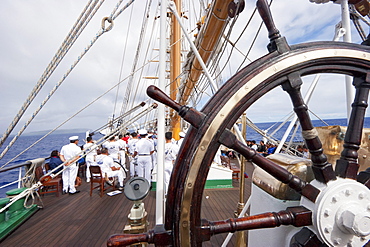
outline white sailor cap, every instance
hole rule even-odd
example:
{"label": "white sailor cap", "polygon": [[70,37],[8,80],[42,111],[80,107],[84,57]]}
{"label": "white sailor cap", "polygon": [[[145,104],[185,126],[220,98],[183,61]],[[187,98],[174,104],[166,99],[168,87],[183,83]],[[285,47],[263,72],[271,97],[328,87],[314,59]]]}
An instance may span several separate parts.
{"label": "white sailor cap", "polygon": [[184,132],[180,132],[179,135],[179,136],[184,138],[186,134]]}
{"label": "white sailor cap", "polygon": [[138,131],[139,135],[147,135],[147,131],[145,129],[141,129]]}
{"label": "white sailor cap", "polygon": [[78,140],[80,138],[77,136],[72,136],[70,137],[69,138],[70,141]]}

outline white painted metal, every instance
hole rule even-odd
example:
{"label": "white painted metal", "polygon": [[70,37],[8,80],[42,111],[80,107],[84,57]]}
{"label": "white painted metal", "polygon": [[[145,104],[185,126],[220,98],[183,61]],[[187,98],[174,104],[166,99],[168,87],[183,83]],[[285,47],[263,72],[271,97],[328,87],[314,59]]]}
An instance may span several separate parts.
{"label": "white painted metal", "polygon": [[[345,30],[345,32],[343,36],[343,41],[346,42],[352,42],[351,34],[350,15],[349,9],[348,0],[342,0],[341,2],[342,16],[341,15],[342,22],[342,26]],[[352,84],[352,78],[349,76],[345,76],[346,90],[346,95],[347,115],[347,121],[349,121],[351,110],[351,105],[354,99],[354,95],[355,93],[354,88]]]}
{"label": "white painted metal", "polygon": [[[163,224],[164,222],[164,163],[164,157],[165,135],[165,106],[162,104],[158,104],[158,140],[157,153],[158,151],[157,160],[157,171],[156,194],[156,224]],[[163,18],[160,18],[160,41],[159,64],[159,82],[158,86],[161,90],[165,92],[165,88],[166,68],[166,53],[167,43],[166,34],[167,4],[167,0],[162,0],[161,3],[160,16]]]}
{"label": "white painted metal", "polygon": [[370,238],[370,190],[364,185],[351,179],[345,179],[337,177],[337,180],[328,182],[326,185],[315,180],[310,183],[322,191],[314,203],[302,197],[301,204],[313,212],[313,225],[311,228],[323,242],[330,246],[362,246],[368,242]]}

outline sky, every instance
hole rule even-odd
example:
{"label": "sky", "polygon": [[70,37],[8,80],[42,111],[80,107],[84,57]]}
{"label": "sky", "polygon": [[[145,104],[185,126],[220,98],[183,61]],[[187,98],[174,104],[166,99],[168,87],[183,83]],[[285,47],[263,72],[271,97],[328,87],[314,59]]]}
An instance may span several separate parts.
{"label": "sky", "polygon": [[[0,134],[4,132],[41,76],[84,7],[87,1],[77,0],[1,0],[0,5],[0,45],[0,81],[2,90],[0,92],[0,104],[2,111],[0,115]],[[141,14],[145,8],[143,1],[137,1],[134,6],[121,14],[114,23],[113,29],[101,36],[63,83],[30,125],[25,132],[53,129],[99,96],[118,83],[120,79],[128,77],[132,68],[132,62],[141,28]],[[272,8],[277,26],[290,43],[323,40],[332,40],[336,24],[340,21],[340,5],[331,3],[325,4],[314,4],[306,0],[295,1],[283,0],[275,0]],[[45,98],[49,92],[63,76],[100,29],[102,18],[110,14],[116,3],[112,1],[106,1],[83,33],[41,91],[13,132],[14,135]],[[94,130],[105,124],[113,112],[117,90],[112,90],[90,107],[66,124],[62,128]],[[343,117],[344,86],[337,85],[319,89],[312,98],[318,102],[312,108],[322,112],[325,118],[336,118]],[[289,105],[283,100],[278,103],[271,102],[278,95],[264,98],[265,103],[252,110],[258,113],[254,119],[261,122],[277,121],[287,114],[280,111],[282,105]],[[262,33],[249,57],[253,60],[266,53],[267,35],[264,27]],[[235,29],[243,28],[256,2],[247,0],[245,9],[240,16]],[[229,65],[230,69],[222,77],[226,79],[234,73],[240,58],[234,58]],[[322,99],[330,94],[338,101],[329,100],[326,111],[322,110]],[[122,101],[126,84],[122,84],[118,96]],[[353,31],[353,40],[359,43],[359,36]],[[143,89],[138,91],[144,101],[146,97]],[[260,21],[256,20],[250,25],[255,29]],[[154,76],[153,70],[151,74],[144,74],[141,76]],[[128,38],[136,40],[125,43]],[[128,33],[128,26],[134,27]],[[271,110],[265,115],[266,109]],[[132,22],[130,16],[135,16]],[[251,39],[251,34],[245,42]],[[239,42],[239,48],[244,44]],[[191,25],[195,23],[187,22]]]}

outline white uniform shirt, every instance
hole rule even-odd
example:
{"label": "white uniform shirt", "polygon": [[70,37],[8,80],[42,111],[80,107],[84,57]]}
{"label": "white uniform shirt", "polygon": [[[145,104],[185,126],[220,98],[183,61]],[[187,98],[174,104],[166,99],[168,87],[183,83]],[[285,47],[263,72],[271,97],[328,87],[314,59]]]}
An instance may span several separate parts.
{"label": "white uniform shirt", "polygon": [[94,143],[87,143],[83,145],[83,150],[85,151],[86,155],[86,161],[90,162],[94,162],[95,157],[97,154],[97,150],[96,152],[97,145]]}
{"label": "white uniform shirt", "polygon": [[126,149],[127,145],[125,141],[121,139],[119,139],[120,140],[117,140],[118,145],[119,143],[119,149],[125,151],[126,151]]}
{"label": "white uniform shirt", "polygon": [[178,154],[179,148],[177,144],[169,143],[165,143],[165,163],[169,163],[173,164]]}
{"label": "white uniform shirt", "polygon": [[87,143],[83,145],[83,149],[87,154],[88,152],[87,156],[90,155],[97,155],[97,150],[96,152],[97,145],[94,143]]}
{"label": "white uniform shirt", "polygon": [[119,156],[118,155],[120,148],[120,144],[116,141],[112,141],[114,142],[105,142],[103,145],[103,147],[107,148],[108,150],[109,155],[113,157]]}
{"label": "white uniform shirt", "polygon": [[86,152],[91,152],[88,154],[96,155],[97,153],[96,149],[97,145],[94,143],[85,143],[83,146],[83,150]]}
{"label": "white uniform shirt", "polygon": [[141,138],[136,144],[135,150],[138,154],[139,156],[145,154],[143,155],[147,155],[150,154],[153,150],[154,152],[154,146],[153,142],[150,141],[146,138]]}
{"label": "white uniform shirt", "polygon": [[185,138],[180,138],[177,142],[178,147],[181,147],[182,143],[184,139]]}
{"label": "white uniform shirt", "polygon": [[136,143],[140,140],[138,139],[129,139],[128,142],[128,150],[131,155],[134,154],[134,153],[136,149]]}
{"label": "white uniform shirt", "polygon": [[112,158],[106,155],[101,154],[96,157],[96,163],[100,166],[102,173],[108,173],[112,171],[111,167],[114,166],[114,162]]}
{"label": "white uniform shirt", "polygon": [[61,150],[60,154],[64,156],[65,160],[67,161],[75,157],[81,152],[81,148],[74,143],[70,143],[68,144],[63,146]]}

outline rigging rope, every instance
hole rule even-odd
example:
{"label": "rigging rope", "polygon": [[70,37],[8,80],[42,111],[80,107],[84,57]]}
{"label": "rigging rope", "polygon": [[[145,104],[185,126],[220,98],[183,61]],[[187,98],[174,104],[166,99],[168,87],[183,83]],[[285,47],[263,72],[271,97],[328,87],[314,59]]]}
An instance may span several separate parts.
{"label": "rigging rope", "polygon": [[[107,127],[110,125],[112,125],[119,122],[121,120],[141,107],[142,107],[147,103],[143,102],[138,105],[134,107],[128,111],[125,112],[125,113],[118,117],[114,120],[112,122],[108,123],[97,129],[92,132],[91,134],[95,134],[94,133],[106,128]],[[147,101],[150,99],[146,100]]]}
{"label": "rigging rope", "polygon": [[[43,86],[44,86],[48,79],[69,50],[69,49],[77,38],[78,31],[80,30],[85,20],[86,20],[87,15],[86,13],[83,21],[82,19],[84,14],[87,10],[89,5],[91,4],[91,1],[87,4],[74,25],[63,42],[61,46],[48,66],[35,86],[17,114],[5,132],[0,140],[0,148],[13,130],[31,103]],[[89,12],[93,9],[91,8],[96,6],[96,2],[91,6]]]}
{"label": "rigging rope", "polygon": [[[81,151],[77,156],[72,158],[61,164],[52,170],[48,171],[40,180],[45,177],[49,176],[53,179],[60,174],[68,167],[65,165],[69,163],[77,157],[84,157],[91,152],[108,139],[113,136],[120,132],[124,128],[125,128],[131,124],[135,121],[139,119],[149,112],[156,108],[158,104],[153,104],[138,114],[133,118],[129,121],[122,125],[116,128],[108,135],[104,136],[97,141],[95,147],[87,152],[85,150],[81,150]],[[33,184],[28,188],[19,194],[11,198],[9,203],[5,206],[0,209],[0,213],[1,213],[11,206],[14,203],[21,198],[26,197],[25,201],[24,206],[27,207],[26,203],[28,198],[30,195],[34,201],[33,191],[34,192],[44,185],[39,181]],[[34,176],[34,172],[37,166],[36,162],[39,163],[44,161],[44,159],[38,159],[31,161],[32,163],[30,171]],[[63,169],[54,174],[53,172],[57,170],[63,166]],[[41,197],[40,199],[42,204]]]}
{"label": "rigging rope", "polygon": [[[45,138],[58,129],[73,118],[86,109],[94,103],[100,99],[126,80],[127,80],[129,76],[128,76],[113,86],[105,92],[92,101],[84,107],[82,108],[73,115],[49,132],[39,139],[34,143],[30,146],[21,152],[16,156],[0,167],[0,169],[8,165],[9,164],[25,152],[27,151],[38,143]],[[149,61],[139,68],[137,69],[139,70],[146,66],[149,62]],[[136,70],[135,73],[137,72]]]}
{"label": "rigging rope", "polygon": [[[97,101],[107,94],[126,80],[127,80],[129,76],[127,76],[127,77],[123,79],[115,85],[113,86],[104,93],[99,96],[92,101],[84,107],[82,108],[66,120],[62,123],[46,134],[35,142],[30,146],[24,150],[16,156],[0,167],[0,169],[8,165],[9,164],[17,158],[24,153],[51,134],[65,124],[70,120],[79,114]],[[146,66],[146,65],[151,62],[149,60],[148,62],[142,65],[135,73],[139,70]]]}
{"label": "rigging rope", "polygon": [[[122,56],[122,60],[120,70],[119,77],[118,81],[120,81],[122,76],[123,68],[124,63],[126,55],[126,50],[128,42],[129,35],[129,31],[131,26],[131,22],[133,11],[134,8],[131,8],[130,17],[129,19],[127,31],[125,43]],[[118,98],[120,87],[118,86],[116,91],[116,95],[114,104],[113,113],[113,121],[114,119],[114,118],[116,110]]]}
{"label": "rigging rope", "polygon": [[129,80],[128,84],[126,88],[125,96],[123,100],[123,103],[121,112],[125,112],[128,107],[128,102],[130,97],[130,93],[131,93],[134,76],[133,70],[135,72],[138,61],[140,53],[141,48],[143,43],[145,33],[144,32],[144,31],[146,28],[149,17],[149,8],[151,5],[152,0],[149,0],[149,4],[147,4],[146,13],[143,18],[143,24],[141,30],[137,47],[136,52],[133,63],[132,68],[131,76]]}
{"label": "rigging rope", "polygon": [[[2,159],[9,149],[15,142],[40,111],[47,102],[75,67],[81,60],[82,58],[89,50],[95,43],[102,34],[111,30],[113,26],[113,18],[108,17],[103,18],[101,30],[100,30],[74,63],[71,65],[70,69],[66,72],[61,80],[57,83],[44,100],[32,115],[31,117],[13,138],[6,148],[3,151],[0,155],[0,159]],[[84,24],[83,29],[78,32],[78,36],[73,40],[76,40],[79,35],[86,26],[103,2],[103,0],[98,7],[94,9],[90,8],[89,16],[85,16],[85,21],[88,17],[89,19],[86,23],[81,23]],[[105,25],[105,21],[107,21],[111,24],[106,28]],[[117,5],[115,9],[111,15],[112,17],[118,7]],[[129,2],[127,5],[123,8],[127,8],[129,6]],[[91,11],[94,13],[90,16]],[[135,0],[131,0],[130,4],[131,3]],[[123,12],[120,10],[119,14]],[[115,15],[115,19],[116,17],[119,15]]]}

